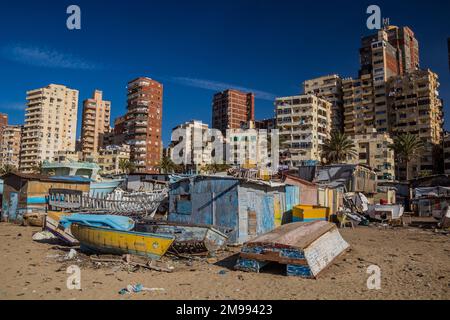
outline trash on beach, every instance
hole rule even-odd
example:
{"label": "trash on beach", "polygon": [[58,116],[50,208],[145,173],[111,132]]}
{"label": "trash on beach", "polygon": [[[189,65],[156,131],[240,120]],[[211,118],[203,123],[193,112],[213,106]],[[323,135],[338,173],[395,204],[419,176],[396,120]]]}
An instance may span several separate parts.
{"label": "trash on beach", "polygon": [[286,266],[287,275],[298,276],[306,278],[316,278],[320,272],[330,265],[333,261],[336,258],[349,248],[349,244],[342,238],[335,224],[324,221],[302,222],[283,225],[244,244],[241,250],[239,258],[234,269],[245,271],[256,272],[272,261]]}
{"label": "trash on beach", "polygon": [[130,266],[137,267],[142,267],[144,268],[162,272],[174,272],[174,267],[165,262],[153,260],[149,259],[145,257],[127,254],[121,256],[113,255],[91,255],[90,260],[97,263],[119,263]]}
{"label": "trash on beach", "polygon": [[51,232],[47,231],[42,231],[35,233],[32,237],[32,238],[34,241],[38,241],[49,240],[56,239],[56,235],[55,237]]}
{"label": "trash on beach", "polygon": [[149,288],[145,287],[141,284],[138,284],[134,285],[129,285],[125,288],[121,289],[118,293],[122,295],[126,294],[137,293],[145,291],[151,292],[158,291],[165,291],[165,289],[163,288]]}
{"label": "trash on beach", "polygon": [[74,249],[70,249],[70,250],[64,257],[65,260],[70,260],[74,259],[77,255],[77,251]]}

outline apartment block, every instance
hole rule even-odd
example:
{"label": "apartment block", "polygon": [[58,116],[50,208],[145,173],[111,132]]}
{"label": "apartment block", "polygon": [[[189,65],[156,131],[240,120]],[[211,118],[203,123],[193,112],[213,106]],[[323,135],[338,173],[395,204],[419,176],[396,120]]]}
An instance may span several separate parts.
{"label": "apartment block", "polygon": [[55,152],[55,154],[53,160],[55,162],[78,162],[83,160],[84,159],[83,155],[81,151],[77,151],[62,150]]}
{"label": "apartment block", "polygon": [[150,173],[155,173],[159,172],[159,165],[162,153],[162,140],[161,133],[162,123],[163,85],[156,81],[146,77],[140,77],[128,82],[127,111],[125,117],[126,121],[125,136],[126,143],[130,146],[130,161],[134,163],[137,172]]}
{"label": "apartment block", "polygon": [[450,174],[450,133],[447,133],[444,137],[443,148],[444,166],[445,174]]}
{"label": "apartment block", "polygon": [[336,130],[342,132],[344,125],[343,115],[344,111],[343,102],[342,79],[338,75],[334,74],[316,78],[309,80],[303,81],[303,94],[313,94],[328,101],[332,104],[331,111],[332,126],[332,130]]}
{"label": "apartment block", "polygon": [[3,113],[0,113],[0,143],[3,135],[3,131],[8,124],[8,115]]}
{"label": "apartment block", "polygon": [[326,140],[330,138],[331,128],[331,103],[310,93],[301,95],[277,98],[275,101],[277,124],[280,136],[280,163],[292,167],[297,167],[304,161],[312,160],[317,161],[321,161],[321,147]]}
{"label": "apartment block", "polygon": [[114,127],[112,128],[107,132],[103,135],[103,147],[116,145],[116,146],[125,144],[126,138],[126,131],[125,133],[126,125],[126,121],[125,116],[119,116],[121,117],[117,117],[114,121]]}
{"label": "apartment block", "polygon": [[212,128],[219,129],[225,137],[227,129],[236,129],[240,128],[242,123],[245,123],[254,119],[254,93],[246,93],[236,90],[230,89],[215,94],[213,98],[212,107]]}
{"label": "apartment block", "polygon": [[20,152],[22,131],[23,127],[19,125],[6,125],[2,130],[2,134],[0,142],[0,167],[9,166],[19,169]]}
{"label": "apartment block", "polygon": [[[435,170],[435,162],[440,160],[435,158],[435,150],[441,146],[443,139],[443,110],[442,101],[439,96],[439,88],[438,75],[429,70],[416,70],[401,76],[391,78],[388,82],[389,93],[390,119],[393,136],[405,133],[410,133],[416,135],[421,139],[425,146],[419,157],[415,158],[410,169],[413,177],[426,173],[433,173]],[[406,168],[400,165],[399,170],[400,177],[406,178]]]}
{"label": "apartment block", "polygon": [[388,36],[388,40],[391,45],[397,49],[397,53],[398,69],[400,74],[413,71],[418,69],[420,65],[419,49],[419,45],[414,33],[409,27],[388,26],[386,29]]}
{"label": "apartment block", "polygon": [[97,164],[100,166],[102,174],[121,174],[125,173],[120,167],[120,162],[126,160],[130,160],[130,146],[126,145],[119,146],[107,146],[104,148],[99,149],[97,160]]}
{"label": "apartment block", "polygon": [[229,129],[228,132],[227,139],[229,148],[228,163],[243,168],[252,169],[250,168],[268,169],[272,166],[270,160],[270,146],[267,132],[262,132],[258,131],[267,129],[257,129],[253,126],[245,129]]}
{"label": "apartment block", "polygon": [[377,174],[377,180],[391,181],[395,180],[395,164],[394,151],[388,147],[393,143],[393,140],[388,133],[377,133],[375,129],[368,129],[366,134],[358,134],[351,137],[355,145],[357,156],[353,157],[349,156],[348,163],[355,164],[363,164],[372,168]]}
{"label": "apartment block", "polygon": [[344,108],[344,134],[351,135],[362,134],[366,132],[367,128],[376,128],[379,132],[387,131],[388,119],[387,97],[384,83],[375,88],[373,84],[373,78],[369,73],[358,79],[347,78],[342,80]]}
{"label": "apartment block", "polygon": [[104,135],[110,131],[110,122],[111,102],[103,100],[103,95],[101,90],[95,90],[91,99],[84,100],[83,104],[83,108],[81,132],[81,147],[84,156],[91,156],[97,153],[100,147],[102,147],[104,143]]}
{"label": "apartment block", "polygon": [[34,167],[44,160],[52,160],[56,152],[62,150],[74,151],[76,142],[78,91],[73,89],[68,88],[63,85],[51,84],[46,87],[33,90],[27,92],[27,107],[25,113],[25,122],[21,141],[20,168],[22,172],[32,172]]}
{"label": "apartment block", "polygon": [[208,124],[202,122],[197,120],[191,120],[175,127],[172,131],[172,138],[173,140],[170,146],[170,158],[177,164],[183,164],[187,171],[199,172],[201,167],[208,164],[213,164],[211,153],[213,149],[208,132],[209,128]]}

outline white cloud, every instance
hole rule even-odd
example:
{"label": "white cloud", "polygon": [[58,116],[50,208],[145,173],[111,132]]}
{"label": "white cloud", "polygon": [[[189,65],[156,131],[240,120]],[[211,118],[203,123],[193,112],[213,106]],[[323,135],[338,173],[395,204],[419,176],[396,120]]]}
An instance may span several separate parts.
{"label": "white cloud", "polygon": [[99,69],[98,65],[84,60],[70,54],[60,52],[50,49],[17,44],[15,45],[4,46],[1,51],[3,57],[8,60],[25,64],[41,67],[55,68],[87,70]]}
{"label": "white cloud", "polygon": [[26,106],[26,103],[24,102],[0,102],[0,112],[4,110],[21,111],[25,110]]}
{"label": "white cloud", "polygon": [[276,95],[268,92],[253,89],[234,85],[226,83],[203,79],[199,79],[186,77],[170,77],[169,80],[175,83],[183,85],[205,89],[210,90],[216,91],[220,91],[228,89],[234,89],[246,92],[253,92],[256,98],[264,100],[273,101],[275,100]]}

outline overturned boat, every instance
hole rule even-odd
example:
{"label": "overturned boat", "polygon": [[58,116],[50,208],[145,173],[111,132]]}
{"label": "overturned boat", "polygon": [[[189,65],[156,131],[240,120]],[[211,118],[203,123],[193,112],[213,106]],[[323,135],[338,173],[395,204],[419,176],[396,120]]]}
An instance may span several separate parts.
{"label": "overturned boat", "polygon": [[229,236],[209,225],[198,225],[177,223],[173,223],[162,221],[150,221],[152,220],[141,223],[136,223],[135,230],[137,231],[171,235],[175,237],[175,240],[172,245],[172,249],[177,253],[189,253],[191,254],[209,252],[214,252],[224,247]]}

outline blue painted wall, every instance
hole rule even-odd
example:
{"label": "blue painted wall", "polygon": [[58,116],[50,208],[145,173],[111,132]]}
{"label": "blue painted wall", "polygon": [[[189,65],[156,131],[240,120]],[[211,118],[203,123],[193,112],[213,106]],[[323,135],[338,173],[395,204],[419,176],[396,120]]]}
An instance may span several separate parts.
{"label": "blue painted wall", "polygon": [[[177,222],[214,225],[222,230],[227,229],[233,229],[229,234],[229,243],[242,243],[257,235],[265,233],[275,228],[274,215],[274,198],[276,193],[280,203],[282,212],[286,212],[285,186],[279,186],[275,187],[242,181],[237,179],[222,177],[212,177],[199,176],[187,179],[172,184],[169,194],[169,210],[168,221]],[[256,212],[256,234],[249,235],[249,211]],[[298,196],[298,187],[290,186],[291,193],[290,208],[298,203],[294,203]]]}

